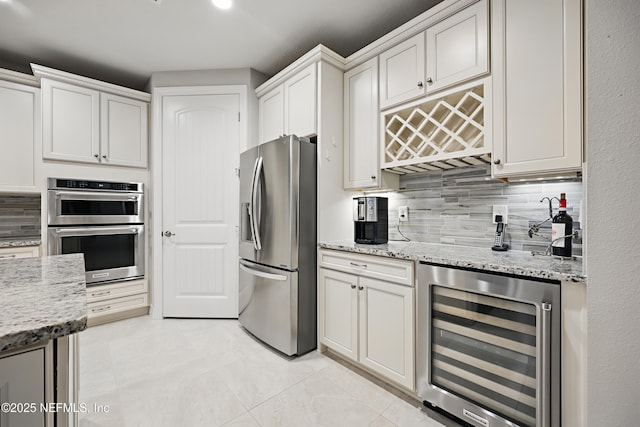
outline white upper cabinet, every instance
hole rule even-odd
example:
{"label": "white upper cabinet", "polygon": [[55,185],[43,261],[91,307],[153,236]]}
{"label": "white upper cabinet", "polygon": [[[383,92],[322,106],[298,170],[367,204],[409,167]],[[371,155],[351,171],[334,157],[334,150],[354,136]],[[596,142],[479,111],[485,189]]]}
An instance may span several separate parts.
{"label": "white upper cabinet", "polygon": [[382,109],[425,95],[424,77],[425,73],[425,40],[424,31],[407,40],[387,50],[379,55],[380,71],[380,108]]}
{"label": "white upper cabinet", "polygon": [[0,81],[0,153],[0,191],[37,191],[37,177],[36,152],[40,146],[40,89],[25,85],[10,82]]}
{"label": "white upper cabinet", "polygon": [[284,108],[285,116],[284,125],[286,134],[294,134],[301,137],[316,134],[316,63],[310,65],[295,75],[291,78],[284,82]]}
{"label": "white upper cabinet", "polygon": [[100,98],[101,104],[101,136],[100,140],[101,144],[100,155],[103,163],[137,167],[146,167],[147,161],[148,121],[148,103],[107,93],[103,93]]}
{"label": "white upper cabinet", "polygon": [[145,93],[32,64],[35,76],[41,78],[43,158],[65,161],[146,168],[148,153],[148,107],[151,95]]}
{"label": "white upper cabinet", "polygon": [[493,0],[492,5],[493,100],[494,114],[493,177],[537,176],[579,171],[582,163],[582,56],[582,19],[581,0],[543,0],[535,2],[515,2],[503,0]]}
{"label": "white upper cabinet", "polygon": [[43,79],[41,83],[43,110],[43,150],[44,158],[82,162],[90,162],[95,163],[100,161],[99,121],[100,95],[98,91],[61,82]]}
{"label": "white upper cabinet", "polygon": [[259,99],[259,142],[266,142],[278,138],[284,134],[284,86],[281,84],[270,91]]}
{"label": "white upper cabinet", "polygon": [[486,73],[489,71],[488,20],[488,1],[483,0],[461,11],[426,30],[426,86],[427,92],[431,92],[448,87]]}
{"label": "white upper cabinet", "polygon": [[316,134],[316,88],[317,84],[316,71],[316,65],[314,62],[259,98],[259,142],[264,142],[272,140],[284,135],[294,134],[300,137],[310,136]]}

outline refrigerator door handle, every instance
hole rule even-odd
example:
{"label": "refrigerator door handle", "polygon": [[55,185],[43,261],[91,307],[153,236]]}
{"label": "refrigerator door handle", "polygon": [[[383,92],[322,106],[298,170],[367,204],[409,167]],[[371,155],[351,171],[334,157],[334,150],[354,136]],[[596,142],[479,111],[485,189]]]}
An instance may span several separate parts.
{"label": "refrigerator door handle", "polygon": [[252,275],[253,275],[271,280],[282,281],[286,281],[288,278],[284,275],[269,273],[252,268],[252,264],[247,263],[240,260],[240,269]]}
{"label": "refrigerator door handle", "polygon": [[254,250],[261,250],[261,241],[259,233],[259,225],[257,217],[257,210],[258,188],[262,171],[262,157],[258,157],[255,162],[252,180],[250,215],[251,228],[254,246]]}

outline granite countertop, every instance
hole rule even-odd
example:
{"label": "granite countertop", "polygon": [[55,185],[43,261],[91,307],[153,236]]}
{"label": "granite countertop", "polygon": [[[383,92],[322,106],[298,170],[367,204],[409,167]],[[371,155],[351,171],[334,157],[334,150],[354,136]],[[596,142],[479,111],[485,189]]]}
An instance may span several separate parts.
{"label": "granite countertop", "polygon": [[0,239],[0,248],[18,247],[33,246],[38,246],[42,243],[40,238],[29,238],[27,239]]}
{"label": "granite countertop", "polygon": [[586,283],[586,277],[583,273],[582,262],[580,258],[573,260],[565,260],[555,257],[537,255],[533,256],[530,252],[516,251],[497,252],[487,248],[468,247],[451,245],[414,242],[392,242],[380,245],[371,245],[357,244],[351,241],[339,241],[337,242],[321,242],[318,246],[322,248],[411,260],[430,262],[445,265],[478,269],[493,272],[497,272],[546,279]]}
{"label": "granite countertop", "polygon": [[85,329],[87,324],[86,284],[85,279],[84,258],[82,254],[0,260],[0,353],[6,351],[68,335]]}

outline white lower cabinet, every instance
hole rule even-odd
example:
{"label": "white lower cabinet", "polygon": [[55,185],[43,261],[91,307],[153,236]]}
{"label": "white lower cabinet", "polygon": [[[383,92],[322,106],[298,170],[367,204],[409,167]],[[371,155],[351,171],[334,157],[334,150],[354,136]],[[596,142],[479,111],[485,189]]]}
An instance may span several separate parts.
{"label": "white lower cabinet", "polygon": [[[355,255],[332,251],[320,251],[318,283],[319,290],[318,329],[320,343],[335,352],[358,363],[382,377],[410,390],[414,390],[414,308],[413,263],[409,261],[393,260],[373,256]],[[380,267],[388,272],[389,265],[397,262],[399,275],[397,280],[388,275],[381,275],[396,282],[376,279],[369,276],[376,276],[375,270]],[[337,257],[348,261],[343,271],[337,271],[331,268],[340,268],[338,263],[329,262]],[[404,273],[409,269],[411,273],[409,279]],[[323,269],[323,264],[333,267]]]}
{"label": "white lower cabinet", "polygon": [[23,246],[21,247],[16,247],[0,248],[0,260],[7,259],[25,258],[32,257],[39,257],[39,246]]}
{"label": "white lower cabinet", "polygon": [[91,326],[123,319],[148,313],[149,306],[148,293],[148,283],[145,279],[111,283],[111,284],[88,286],[87,292],[88,325]]}

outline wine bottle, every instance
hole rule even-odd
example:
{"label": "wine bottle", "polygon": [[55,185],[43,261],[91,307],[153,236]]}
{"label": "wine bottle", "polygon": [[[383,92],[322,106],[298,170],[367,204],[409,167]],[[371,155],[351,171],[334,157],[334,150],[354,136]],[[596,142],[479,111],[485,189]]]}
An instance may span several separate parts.
{"label": "wine bottle", "polygon": [[[560,198],[560,204],[559,213],[553,217],[552,224],[552,251],[553,255],[565,257],[571,257],[572,253],[572,239],[570,236],[573,232],[573,218],[566,213],[566,197],[565,193],[561,193]],[[563,236],[568,236],[570,237],[560,238]]]}

